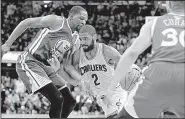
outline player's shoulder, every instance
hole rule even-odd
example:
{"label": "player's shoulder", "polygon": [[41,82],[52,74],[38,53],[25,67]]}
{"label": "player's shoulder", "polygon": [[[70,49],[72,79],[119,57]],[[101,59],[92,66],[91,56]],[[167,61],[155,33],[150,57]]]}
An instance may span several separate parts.
{"label": "player's shoulder", "polygon": [[120,53],[117,51],[118,50],[114,48],[114,47],[106,45],[107,44],[103,44],[103,51],[104,57],[111,59],[119,58],[120,57]]}
{"label": "player's shoulder", "polygon": [[140,36],[142,33],[142,35],[145,34],[150,34],[151,35],[152,34],[155,27],[158,19],[160,17],[156,17],[154,18],[148,22],[144,24],[141,28],[140,32]]}
{"label": "player's shoulder", "polygon": [[62,16],[60,16],[52,14],[50,15],[43,16],[43,18],[50,20],[54,23],[54,22],[57,23],[55,22],[60,22],[64,20],[65,18]]}
{"label": "player's shoulder", "polygon": [[105,54],[114,54],[112,53],[117,52],[117,50],[111,46],[105,44],[101,44],[103,45],[103,50]]}
{"label": "player's shoulder", "polygon": [[57,31],[62,27],[65,20],[65,18],[61,16],[55,15],[51,14],[53,15],[49,15],[42,17],[42,20],[41,21],[45,24],[49,24],[50,28],[49,26],[50,32],[54,32]]}
{"label": "player's shoulder", "polygon": [[169,14],[163,14],[165,15],[158,16],[154,16],[154,18],[147,23],[145,23],[151,25],[156,23],[157,21],[165,19],[169,17],[174,16]]}

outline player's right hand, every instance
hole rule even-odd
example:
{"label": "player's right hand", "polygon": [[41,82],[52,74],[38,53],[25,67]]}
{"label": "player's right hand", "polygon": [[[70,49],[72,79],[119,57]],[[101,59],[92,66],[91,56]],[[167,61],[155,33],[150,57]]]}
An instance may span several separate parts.
{"label": "player's right hand", "polygon": [[58,59],[55,55],[52,55],[52,58],[48,59],[47,61],[51,66],[54,70],[56,73],[60,68],[60,63]]}
{"label": "player's right hand", "polygon": [[9,47],[6,43],[2,45],[1,50],[1,59],[5,53],[6,54],[10,49],[10,45]]}
{"label": "player's right hand", "polygon": [[79,84],[81,88],[82,91],[87,95],[91,96],[90,91],[91,93],[90,86],[87,82],[86,82],[82,80],[84,79],[81,79]]}

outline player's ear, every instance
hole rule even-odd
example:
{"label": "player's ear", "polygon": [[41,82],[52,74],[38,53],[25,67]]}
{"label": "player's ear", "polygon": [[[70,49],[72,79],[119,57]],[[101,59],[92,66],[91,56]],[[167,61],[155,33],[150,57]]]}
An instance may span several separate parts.
{"label": "player's ear", "polygon": [[73,19],[73,15],[70,15],[69,18],[70,21],[74,20]]}
{"label": "player's ear", "polygon": [[94,34],[93,37],[94,40],[97,40],[97,34]]}

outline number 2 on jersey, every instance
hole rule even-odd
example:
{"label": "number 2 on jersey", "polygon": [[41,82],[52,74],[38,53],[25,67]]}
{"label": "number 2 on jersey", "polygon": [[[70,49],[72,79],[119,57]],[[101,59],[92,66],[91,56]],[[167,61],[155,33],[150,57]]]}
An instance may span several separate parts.
{"label": "number 2 on jersey", "polygon": [[96,74],[92,74],[92,79],[93,77],[95,86],[100,85],[100,83],[98,83],[98,76]]}
{"label": "number 2 on jersey", "polygon": [[178,39],[180,43],[184,48],[185,46],[184,44],[185,30],[181,31],[179,35],[178,34],[176,30],[172,28],[169,28],[165,30],[162,32],[163,35],[167,37],[167,39],[171,40],[169,41],[167,41],[163,40],[161,44],[161,46],[174,46],[178,43]]}

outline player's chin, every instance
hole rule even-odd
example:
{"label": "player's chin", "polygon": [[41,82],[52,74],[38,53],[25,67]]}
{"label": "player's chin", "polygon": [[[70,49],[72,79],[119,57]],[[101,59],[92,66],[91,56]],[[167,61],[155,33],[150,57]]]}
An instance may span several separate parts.
{"label": "player's chin", "polygon": [[87,48],[83,48],[84,52],[88,52],[90,50]]}
{"label": "player's chin", "polygon": [[88,48],[88,46],[86,45],[82,45],[82,48],[85,50],[89,49]]}
{"label": "player's chin", "polygon": [[84,25],[78,25],[77,28],[78,32]]}
{"label": "player's chin", "polygon": [[85,51],[89,50],[87,48],[83,48],[84,52]]}

